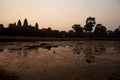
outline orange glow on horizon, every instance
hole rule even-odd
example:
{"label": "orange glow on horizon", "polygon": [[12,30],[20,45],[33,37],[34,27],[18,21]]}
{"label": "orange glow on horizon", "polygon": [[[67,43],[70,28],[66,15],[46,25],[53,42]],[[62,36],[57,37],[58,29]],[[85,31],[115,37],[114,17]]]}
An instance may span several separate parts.
{"label": "orange glow on horizon", "polygon": [[119,11],[120,4],[119,6],[120,1],[118,0],[94,0],[90,1],[86,0],[11,0],[0,0],[0,8],[1,12],[0,17],[0,24],[4,24],[4,26],[6,26],[10,23],[16,22],[20,19],[23,22],[24,19],[27,18],[29,23],[29,24],[34,25],[37,21],[39,24],[40,28],[45,28],[50,27],[53,29],[65,30],[69,30],[73,28],[70,27],[74,24],[81,24],[81,26],[83,26],[85,25],[85,21],[87,17],[92,16],[96,18],[96,22],[104,25],[109,29],[114,29],[120,25],[120,9]]}

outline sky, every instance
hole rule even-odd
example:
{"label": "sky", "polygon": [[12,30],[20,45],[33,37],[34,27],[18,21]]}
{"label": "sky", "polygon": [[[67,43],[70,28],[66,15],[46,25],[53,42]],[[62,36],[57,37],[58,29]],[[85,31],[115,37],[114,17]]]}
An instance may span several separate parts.
{"label": "sky", "polygon": [[8,26],[9,23],[13,23],[18,21],[20,19],[22,22],[23,24],[24,19],[27,18],[29,23],[30,24],[34,26],[37,21],[40,29],[43,28],[51,27],[52,29],[65,30],[67,31],[72,29],[71,27],[75,24],[79,24],[83,27],[85,24],[86,18],[90,17],[88,16],[94,17],[96,18],[96,22],[102,24],[108,28],[106,29],[113,30],[119,26],[120,24],[120,0],[0,0],[0,24],[3,24],[4,26]]}

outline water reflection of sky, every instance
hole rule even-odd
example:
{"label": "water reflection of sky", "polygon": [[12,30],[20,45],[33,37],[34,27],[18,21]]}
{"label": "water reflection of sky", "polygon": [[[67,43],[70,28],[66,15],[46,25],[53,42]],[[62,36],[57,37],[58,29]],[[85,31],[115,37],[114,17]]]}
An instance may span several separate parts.
{"label": "water reflection of sky", "polygon": [[[113,72],[119,72],[118,67],[120,67],[120,65],[117,63],[120,63],[119,58],[120,58],[120,54],[119,53],[120,49],[119,42],[99,41],[93,41],[87,42],[81,41],[71,42],[67,41],[65,42],[21,42],[16,42],[0,43],[0,66],[8,70],[8,71],[12,71],[18,73],[21,77],[22,75],[22,79],[33,80],[33,77],[37,77],[36,78],[35,80],[43,79],[42,80],[48,79],[47,78],[60,80],[61,79],[68,78],[68,80],[71,80],[71,78],[74,78],[73,80],[76,78],[75,77],[76,75],[79,79],[80,77],[78,76],[82,76],[82,78],[81,79],[86,77],[92,79],[93,77],[97,79],[104,75],[100,73],[103,71],[105,75],[108,75],[110,71],[107,70],[111,70],[111,74],[113,70]],[[93,70],[96,69],[99,71],[94,71],[94,74],[93,72],[89,70]],[[87,72],[86,71],[86,70],[90,71],[89,73]],[[101,75],[96,75],[96,73],[100,74]],[[103,70],[101,71],[99,70],[103,68]],[[39,77],[36,75],[41,75],[40,77]],[[83,75],[82,72],[86,74]],[[31,77],[27,77],[30,76],[31,74]],[[92,65],[93,67],[93,68],[91,67]],[[69,77],[69,78],[67,77],[68,75]],[[107,76],[103,77],[106,78],[106,77]],[[43,77],[42,79],[41,76]],[[90,76],[91,74],[91,78]]]}

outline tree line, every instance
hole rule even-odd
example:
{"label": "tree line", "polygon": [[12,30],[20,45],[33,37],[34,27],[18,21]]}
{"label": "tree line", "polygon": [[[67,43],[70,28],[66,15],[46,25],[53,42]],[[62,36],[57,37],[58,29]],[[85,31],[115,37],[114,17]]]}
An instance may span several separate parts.
{"label": "tree line", "polygon": [[89,17],[86,19],[86,23],[84,27],[80,27],[82,26],[79,24],[75,24],[72,26],[72,30],[69,30],[67,33],[66,31],[52,30],[50,27],[46,28],[39,29],[39,27],[38,22],[37,24],[36,22],[34,26],[28,24],[28,19],[27,21],[26,17],[23,23],[23,26],[21,20],[18,20],[17,24],[15,23],[17,22],[9,24],[9,25],[6,29],[3,24],[0,24],[0,36],[33,36],[48,37],[74,37],[87,38],[85,37],[89,38],[87,37],[92,38],[90,37],[97,38],[120,38],[120,26],[113,31],[111,30],[107,30],[107,29],[104,25],[100,24],[96,24],[96,21],[94,17]]}

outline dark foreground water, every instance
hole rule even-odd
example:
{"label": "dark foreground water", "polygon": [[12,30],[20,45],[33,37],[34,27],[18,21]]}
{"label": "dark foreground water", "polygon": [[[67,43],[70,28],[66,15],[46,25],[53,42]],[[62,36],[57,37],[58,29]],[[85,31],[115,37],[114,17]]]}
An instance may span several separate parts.
{"label": "dark foreground water", "polygon": [[120,42],[114,41],[69,41],[61,42],[63,41],[59,42],[8,42],[0,43],[0,68],[5,70],[10,73],[14,73],[15,75],[19,76],[19,80],[120,80]]}

